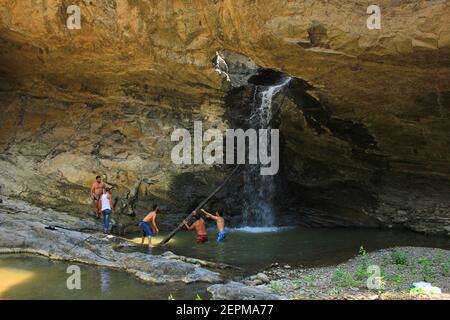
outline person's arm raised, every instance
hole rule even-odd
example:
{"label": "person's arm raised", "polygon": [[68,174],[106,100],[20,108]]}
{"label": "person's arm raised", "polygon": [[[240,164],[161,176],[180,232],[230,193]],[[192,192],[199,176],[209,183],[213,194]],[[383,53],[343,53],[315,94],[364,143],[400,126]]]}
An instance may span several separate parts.
{"label": "person's arm raised", "polygon": [[203,209],[200,210],[207,216],[207,217],[217,221],[217,217],[215,216]]}
{"label": "person's arm raised", "polygon": [[211,215],[211,213],[210,213],[204,209],[202,207],[201,211],[207,215]]}
{"label": "person's arm raised", "polygon": [[192,230],[196,227],[194,226],[196,222],[195,222],[190,226],[188,225],[186,220],[182,221],[184,222],[184,224],[188,231],[189,230]]}

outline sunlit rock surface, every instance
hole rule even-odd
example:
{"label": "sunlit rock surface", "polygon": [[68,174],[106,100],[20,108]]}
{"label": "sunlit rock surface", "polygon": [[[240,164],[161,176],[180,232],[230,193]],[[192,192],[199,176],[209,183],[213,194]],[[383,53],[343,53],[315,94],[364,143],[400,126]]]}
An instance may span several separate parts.
{"label": "sunlit rock surface", "polygon": [[[126,271],[147,282],[152,283],[182,282],[186,283],[199,282],[207,282],[212,283],[220,281],[221,277],[218,273],[178,259],[162,255],[157,255],[140,252],[123,253],[114,249],[116,246],[127,242],[122,239],[114,237],[108,237],[99,231],[99,225],[89,219],[78,219],[64,213],[51,210],[43,210],[26,204],[20,201],[15,202],[6,199],[0,206],[0,254],[35,254],[48,257],[53,260],[60,260],[77,262],[120,269]],[[47,227],[56,226],[53,230]],[[33,276],[25,274],[21,277]],[[5,288],[10,284],[6,283]]]}

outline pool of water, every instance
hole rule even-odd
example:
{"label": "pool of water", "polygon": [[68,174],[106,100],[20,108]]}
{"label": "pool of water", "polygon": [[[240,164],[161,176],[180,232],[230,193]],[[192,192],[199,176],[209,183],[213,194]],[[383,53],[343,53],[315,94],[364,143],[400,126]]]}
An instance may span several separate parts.
{"label": "pool of water", "polygon": [[[196,244],[193,232],[180,231],[168,244],[165,249],[181,255],[230,264],[241,267],[250,272],[266,267],[275,262],[297,266],[321,266],[334,264],[342,262],[352,257],[358,253],[361,245],[368,251],[397,246],[417,246],[434,247],[450,249],[448,238],[432,237],[412,232],[396,230],[364,229],[314,229],[292,228],[243,228],[230,230],[225,241],[221,243],[215,242],[215,230],[209,230],[210,240],[207,244],[200,245]],[[155,242],[162,239],[164,235],[158,235]],[[154,248],[152,253],[157,253],[162,249]]]}
{"label": "pool of water", "polygon": [[81,290],[68,290],[66,282],[70,274],[66,273],[69,264],[60,262],[53,262],[41,257],[16,255],[0,255],[0,299],[85,299],[89,300],[110,299],[154,299],[167,300],[170,294],[176,299],[183,299],[194,300],[198,294],[203,298],[208,298],[206,291],[207,284],[184,284],[180,283],[163,285],[153,285],[141,282],[128,273],[113,269],[76,264],[81,268]]}

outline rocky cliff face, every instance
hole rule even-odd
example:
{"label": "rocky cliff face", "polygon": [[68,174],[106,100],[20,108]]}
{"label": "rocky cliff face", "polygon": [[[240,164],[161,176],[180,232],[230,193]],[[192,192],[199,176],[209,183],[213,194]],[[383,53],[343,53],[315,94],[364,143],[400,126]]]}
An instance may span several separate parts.
{"label": "rocky cliff face", "polygon": [[[0,82],[2,115],[0,129],[0,183],[1,193],[73,212],[86,212],[88,186],[95,174],[102,173],[123,201],[123,213],[130,213],[137,198],[165,203],[167,211],[180,213],[192,206],[226,174],[223,168],[203,166],[176,167],[170,160],[170,135],[174,128],[190,128],[196,119],[222,130],[236,124],[235,114],[245,109],[236,97],[248,98],[252,87],[233,89],[212,69],[211,61],[217,49],[239,54],[242,73],[248,69],[247,58],[260,68],[275,70],[295,78],[281,106],[276,120],[283,138],[282,158],[283,167],[279,177],[279,209],[296,211],[298,223],[313,224],[405,225],[416,230],[435,233],[448,233],[450,200],[450,137],[449,133],[450,79],[450,4],[446,1],[378,0],[382,15],[382,30],[369,30],[366,25],[368,1],[279,1],[209,0],[187,1],[104,0],[92,1],[24,1],[0,0]],[[68,30],[66,8],[74,2],[81,8],[81,30]],[[215,201],[230,206],[239,206],[238,181]]]}

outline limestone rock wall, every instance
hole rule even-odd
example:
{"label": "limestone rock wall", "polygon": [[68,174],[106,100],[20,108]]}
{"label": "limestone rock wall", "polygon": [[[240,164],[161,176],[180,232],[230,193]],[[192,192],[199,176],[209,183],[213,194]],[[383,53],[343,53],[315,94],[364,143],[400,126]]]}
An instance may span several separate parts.
{"label": "limestone rock wall", "polygon": [[[224,49],[244,55],[261,67],[276,70],[305,81],[309,86],[292,93],[280,115],[280,126],[285,143],[283,151],[285,182],[301,187],[304,197],[299,206],[314,206],[316,202],[328,201],[330,210],[337,206],[364,212],[384,224],[396,223],[427,232],[444,232],[449,225],[450,153],[449,117],[450,95],[450,4],[444,0],[378,0],[382,15],[382,30],[370,30],[366,27],[367,7],[373,1],[339,0],[225,0],[221,1],[203,0],[115,0],[81,1],[50,0],[26,1],[0,0],[0,83],[2,116],[0,120],[0,168],[2,193],[69,210],[85,208],[87,189],[92,176],[98,173],[107,174],[107,181],[115,185],[122,198],[132,198],[137,191],[151,199],[171,202],[175,193],[179,197],[173,207],[187,208],[210,189],[224,174],[224,170],[199,166],[194,169],[174,167],[170,161],[170,132],[176,127],[188,127],[195,119],[224,129],[234,120],[227,118],[224,98],[230,89],[210,66],[216,50]],[[82,20],[82,30],[68,30],[65,25],[67,7],[71,4],[80,5]],[[299,92],[305,92],[317,102],[306,108]],[[188,188],[195,190],[195,198],[184,199],[179,191]],[[336,190],[348,190],[349,195],[336,202]],[[179,181],[192,181],[192,175],[196,179],[193,185],[181,187]],[[358,195],[358,201],[353,201],[353,189]]]}

